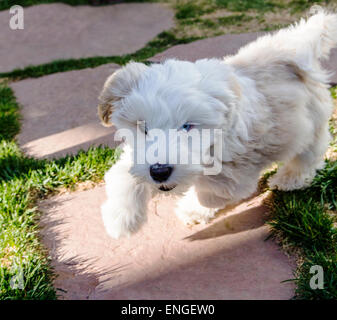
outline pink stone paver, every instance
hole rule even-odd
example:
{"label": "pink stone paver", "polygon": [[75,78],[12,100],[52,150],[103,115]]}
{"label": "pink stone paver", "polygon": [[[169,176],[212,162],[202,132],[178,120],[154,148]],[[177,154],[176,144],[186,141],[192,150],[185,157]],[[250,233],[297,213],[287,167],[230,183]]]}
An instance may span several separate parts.
{"label": "pink stone paver", "polygon": [[294,293],[293,284],[280,282],[294,277],[292,273],[294,265],[272,240],[265,241],[268,235],[268,228],[264,223],[266,216],[266,208],[261,204],[262,196],[256,197],[239,205],[225,215],[221,215],[210,224],[186,227],[177,219],[173,212],[174,202],[166,198],[154,201],[150,205],[150,211],[147,224],[136,234],[129,238],[117,240],[110,238],[106,233],[102,223],[99,208],[105,198],[104,185],[90,190],[61,195],[41,202],[39,207],[43,213],[41,223],[42,229],[41,233],[43,241],[51,253],[53,267],[58,275],[54,284],[61,299],[290,299]]}
{"label": "pink stone paver", "polygon": [[9,26],[10,15],[8,10],[0,11],[0,72],[7,72],[17,68],[46,63],[59,59],[81,58],[85,57],[121,55],[134,52],[143,47],[158,34],[173,27],[173,11],[161,4],[149,3],[130,3],[96,7],[88,6],[73,6],[60,3],[56,4],[45,4],[24,8],[24,29],[12,30]]}
{"label": "pink stone paver", "polygon": [[18,101],[22,107],[21,114],[23,118],[21,130],[18,136],[18,141],[23,150],[29,155],[41,158],[61,157],[67,154],[74,154],[80,149],[86,149],[90,146],[102,144],[112,147],[117,146],[113,139],[114,128],[106,128],[101,125],[97,115],[98,96],[107,77],[119,67],[113,63],[92,69],[87,69],[54,74],[35,79],[28,79],[16,82],[11,84]]}
{"label": "pink stone paver", "polygon": [[[169,58],[173,58],[190,61],[206,58],[221,58],[227,55],[234,55],[239,49],[239,48],[254,40],[259,36],[263,35],[265,33],[260,32],[256,33],[230,34],[206,39],[193,42],[189,44],[184,44],[175,46],[163,52],[158,54],[148,60],[155,62],[161,62]],[[331,53],[329,61],[323,62],[323,66],[328,70],[332,72],[331,82],[337,85],[337,49],[333,49]]]}

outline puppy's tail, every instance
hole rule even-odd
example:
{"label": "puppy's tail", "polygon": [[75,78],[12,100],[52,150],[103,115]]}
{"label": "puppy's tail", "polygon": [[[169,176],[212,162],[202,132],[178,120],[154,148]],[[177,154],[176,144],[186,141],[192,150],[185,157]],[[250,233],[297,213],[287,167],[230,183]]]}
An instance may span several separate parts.
{"label": "puppy's tail", "polygon": [[319,7],[314,7],[310,10],[316,12],[307,20],[303,19],[297,24],[289,28],[289,38],[290,42],[296,42],[296,50],[304,55],[308,55],[307,59],[321,60],[328,59],[331,49],[337,46],[337,14],[327,12]]}

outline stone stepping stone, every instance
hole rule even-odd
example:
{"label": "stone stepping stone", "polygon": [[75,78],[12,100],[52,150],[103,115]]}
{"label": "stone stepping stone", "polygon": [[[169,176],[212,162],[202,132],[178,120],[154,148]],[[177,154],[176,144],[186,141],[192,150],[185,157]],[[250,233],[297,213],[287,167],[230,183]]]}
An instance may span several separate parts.
{"label": "stone stepping stone", "polygon": [[120,66],[113,64],[107,64],[94,69],[86,69],[54,74],[34,79],[28,79],[12,83],[11,86],[21,106],[22,123],[21,130],[17,138],[20,146],[28,155],[40,158],[50,158],[61,157],[67,154],[75,154],[81,149],[87,150],[91,145],[97,146],[101,144],[116,147],[113,139],[114,127],[106,128],[101,125],[97,115],[98,96],[107,77]]}
{"label": "stone stepping stone", "polygon": [[[225,56],[235,54],[243,46],[252,41],[256,40],[257,37],[263,35],[262,31],[255,33],[230,34],[197,41],[187,44],[178,45],[170,48],[164,52],[160,53],[149,59],[151,62],[161,62],[167,59],[172,58],[180,59],[181,60],[194,61],[205,58],[221,58]],[[337,50],[336,48],[332,50],[329,61],[323,62],[323,66],[329,71],[333,72],[331,79],[331,84],[337,84]]]}
{"label": "stone stepping stone", "polygon": [[60,3],[56,4],[45,4],[24,8],[24,30],[12,30],[9,26],[10,15],[8,10],[0,11],[0,72],[7,72],[17,68],[46,63],[59,59],[82,58],[86,57],[122,55],[128,53],[132,53],[143,47],[159,33],[172,27],[174,12],[167,7],[160,4],[148,3],[129,3],[98,7],[84,6],[72,6]]}
{"label": "stone stepping stone", "polygon": [[150,204],[150,211],[147,224],[136,234],[128,238],[116,240],[109,237],[106,233],[102,222],[99,208],[105,199],[104,185],[100,185],[94,189],[61,195],[42,201],[38,207],[43,213],[41,221],[41,231],[42,241],[49,250],[52,260],[52,265],[58,276],[53,283],[61,299],[244,299],[291,299],[294,294],[294,284],[287,282],[282,284],[281,281],[293,278],[294,264],[272,240],[265,241],[269,233],[268,228],[264,223],[266,216],[266,208],[261,204],[262,196],[257,196],[216,218],[211,224],[186,227],[173,214],[174,202],[168,198],[157,199]]}

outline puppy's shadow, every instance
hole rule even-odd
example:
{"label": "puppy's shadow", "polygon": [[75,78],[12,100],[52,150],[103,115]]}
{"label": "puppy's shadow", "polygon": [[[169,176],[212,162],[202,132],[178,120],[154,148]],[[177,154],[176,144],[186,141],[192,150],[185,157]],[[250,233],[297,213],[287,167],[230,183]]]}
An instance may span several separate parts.
{"label": "puppy's shadow", "polygon": [[[184,238],[184,240],[194,241],[197,240],[203,240],[220,237],[225,235],[238,233],[249,230],[258,228],[264,225],[265,221],[265,215],[267,211],[267,207],[261,204],[260,205],[250,208],[229,216],[225,217],[221,220],[209,226],[204,229]],[[222,215],[229,211],[227,209],[226,212],[221,211]]]}

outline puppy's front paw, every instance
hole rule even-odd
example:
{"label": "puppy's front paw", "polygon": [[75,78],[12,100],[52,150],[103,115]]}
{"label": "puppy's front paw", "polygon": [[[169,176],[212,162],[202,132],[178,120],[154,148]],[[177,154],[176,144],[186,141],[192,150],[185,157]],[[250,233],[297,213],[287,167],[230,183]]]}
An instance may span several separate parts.
{"label": "puppy's front paw", "polygon": [[185,208],[181,206],[178,206],[176,210],[176,214],[179,219],[186,225],[205,224],[209,222],[214,217],[216,212],[217,212],[217,209],[213,208],[208,208],[201,206],[197,208],[193,208],[189,207],[190,208]]}
{"label": "puppy's front paw", "polygon": [[145,215],[139,214],[133,212],[129,209],[118,206],[108,201],[101,206],[101,212],[104,225],[107,232],[112,238],[118,239],[122,237],[129,236],[139,230],[141,226],[146,220]]}

